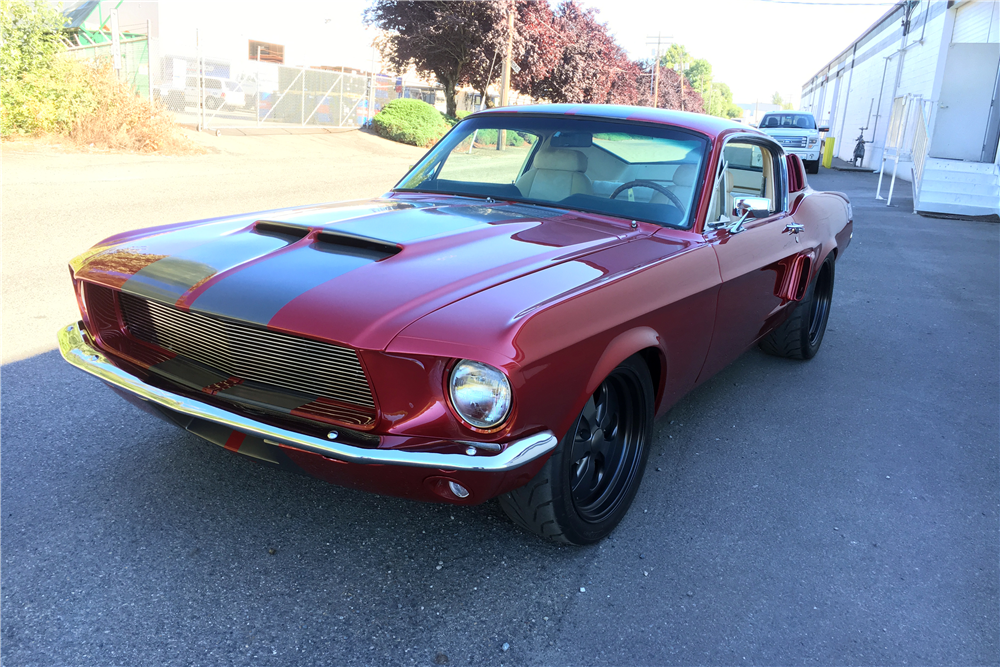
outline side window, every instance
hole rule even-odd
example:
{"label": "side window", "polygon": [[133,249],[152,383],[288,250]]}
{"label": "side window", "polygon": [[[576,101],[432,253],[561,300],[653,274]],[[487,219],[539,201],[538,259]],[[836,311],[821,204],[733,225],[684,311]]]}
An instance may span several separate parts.
{"label": "side window", "polygon": [[765,198],[769,200],[769,210],[775,212],[783,205],[775,190],[777,162],[771,152],[765,147],[750,143],[736,142],[727,143],[723,151],[724,164],[720,169],[713,198],[714,203],[709,220],[722,221],[734,219],[734,211],[737,201],[745,197]]}

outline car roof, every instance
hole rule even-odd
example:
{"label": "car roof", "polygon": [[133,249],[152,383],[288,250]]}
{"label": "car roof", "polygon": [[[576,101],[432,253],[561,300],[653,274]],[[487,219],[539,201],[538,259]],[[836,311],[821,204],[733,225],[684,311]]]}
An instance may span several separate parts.
{"label": "car roof", "polygon": [[584,104],[536,104],[499,107],[478,112],[468,117],[478,117],[499,114],[564,115],[574,115],[584,117],[659,123],[692,129],[714,138],[735,130],[744,133],[757,131],[743,124],[709,115],[674,110],[618,105]]}
{"label": "car roof", "polygon": [[771,111],[764,114],[765,117],[771,115],[792,115],[813,116],[813,114],[809,112],[801,111],[796,111],[788,110],[786,111]]}

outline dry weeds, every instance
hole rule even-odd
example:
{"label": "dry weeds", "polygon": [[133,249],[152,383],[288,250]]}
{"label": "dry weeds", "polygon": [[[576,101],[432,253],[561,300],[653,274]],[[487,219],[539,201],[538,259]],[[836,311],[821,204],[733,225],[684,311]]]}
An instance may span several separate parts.
{"label": "dry weeds", "polygon": [[99,102],[91,112],[82,117],[71,131],[69,136],[78,144],[83,146],[143,153],[186,154],[203,152],[202,148],[185,137],[175,123],[172,115],[158,102],[150,103],[147,99],[137,96],[132,88],[118,79],[111,65],[103,65],[85,68],[88,83],[92,87]]}

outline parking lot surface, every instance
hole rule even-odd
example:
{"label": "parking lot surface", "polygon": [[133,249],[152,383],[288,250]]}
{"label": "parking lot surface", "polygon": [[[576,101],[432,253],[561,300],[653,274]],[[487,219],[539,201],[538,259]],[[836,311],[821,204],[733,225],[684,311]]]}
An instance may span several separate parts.
{"label": "parking lot surface", "polygon": [[890,208],[874,200],[875,175],[825,171],[809,180],[816,188],[846,191],[855,205],[855,238],[837,266],[833,309],[821,352],[810,363],[776,359],[753,349],[658,420],[649,467],[631,512],[607,541],[589,548],[558,547],[521,532],[506,520],[495,503],[469,508],[422,504],[341,489],[316,480],[265,468],[139,412],[95,380],[68,367],[54,350],[55,329],[75,317],[65,262],[100,238],[127,228],[273,207],[381,194],[422,154],[360,133],[314,137],[221,137],[209,155],[169,158],[28,153],[4,156],[2,438],[0,643],[4,665],[277,665],[281,664],[688,665],[812,664],[821,665],[994,665],[1000,662],[998,639],[1000,340],[1000,225],[914,216],[902,182]]}

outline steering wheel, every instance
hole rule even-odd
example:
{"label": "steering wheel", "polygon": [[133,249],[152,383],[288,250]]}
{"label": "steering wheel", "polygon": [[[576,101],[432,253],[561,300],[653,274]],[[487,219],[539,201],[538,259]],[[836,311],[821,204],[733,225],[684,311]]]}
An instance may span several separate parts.
{"label": "steering wheel", "polygon": [[683,211],[685,207],[679,198],[671,191],[665,187],[653,181],[639,179],[627,182],[618,187],[611,195],[609,199],[615,199],[622,191],[635,187],[646,187],[657,191],[666,196],[674,206]]}

